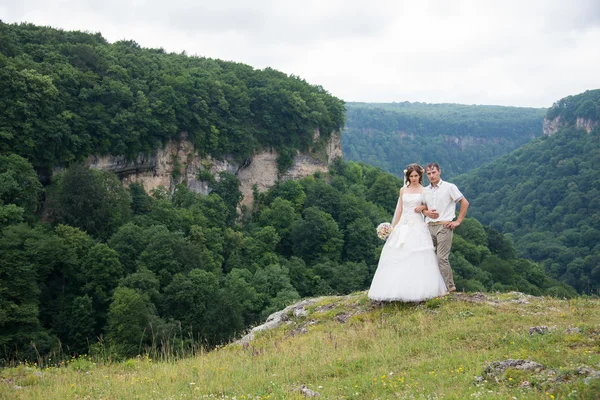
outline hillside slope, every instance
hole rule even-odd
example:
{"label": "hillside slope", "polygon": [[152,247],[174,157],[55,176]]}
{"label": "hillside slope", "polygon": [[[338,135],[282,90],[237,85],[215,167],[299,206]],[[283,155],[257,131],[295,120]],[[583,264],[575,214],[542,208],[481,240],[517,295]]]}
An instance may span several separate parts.
{"label": "hillside slope", "polygon": [[495,159],[542,135],[545,109],[494,106],[414,103],[404,102],[400,103],[346,103],[346,125],[342,141],[344,155],[348,160],[365,162],[379,167],[400,177],[407,164],[414,162],[420,163],[437,162],[443,167],[445,178],[451,178]]}
{"label": "hillside slope", "polygon": [[471,203],[469,215],[505,233],[511,234],[520,256],[542,262],[550,275],[575,287],[581,292],[596,294],[600,287],[600,180],[597,175],[600,162],[600,90],[594,90],[560,100],[548,112],[547,122],[552,122],[557,129],[552,135],[539,138],[489,164],[454,179]]}
{"label": "hillside slope", "polygon": [[451,297],[419,304],[376,304],[369,302],[364,291],[347,296],[319,298],[289,314],[287,322],[280,328],[262,332],[247,345],[233,344],[180,361],[157,362],[148,358],[132,359],[122,363],[94,363],[83,356],[60,368],[39,369],[32,366],[21,366],[0,371],[0,395],[16,399],[111,398],[173,399],[178,398],[251,399],[303,399],[318,392],[323,399],[368,399],[411,398],[446,399],[487,398],[513,399],[594,398],[600,391],[600,304],[598,299],[580,298],[569,301],[527,296],[516,292],[504,294],[456,294]]}
{"label": "hillside slope", "polygon": [[0,21],[0,134],[0,153],[14,153],[26,158],[39,170],[68,165],[94,155],[122,156],[129,160],[160,149],[171,140],[177,140],[183,135],[193,144],[195,153],[219,158],[228,155],[242,161],[259,149],[275,149],[282,153],[281,168],[289,167],[296,150],[306,151],[314,145],[317,130],[319,140],[326,142],[331,134],[344,124],[344,102],[328,94],[322,87],[269,68],[260,70],[244,64],[181,54],[167,53],[162,49],[147,49],[130,40],[109,43],[99,34],[63,30],[26,24],[6,24]]}

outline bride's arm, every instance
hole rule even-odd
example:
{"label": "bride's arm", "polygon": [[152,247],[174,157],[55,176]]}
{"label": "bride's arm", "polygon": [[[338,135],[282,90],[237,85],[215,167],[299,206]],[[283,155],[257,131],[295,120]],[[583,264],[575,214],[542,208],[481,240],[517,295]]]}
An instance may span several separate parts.
{"label": "bride's arm", "polygon": [[417,213],[421,213],[426,214],[425,211],[429,209],[428,208],[425,202],[423,200],[423,203],[415,208],[414,211]]}
{"label": "bride's arm", "polygon": [[400,219],[402,214],[403,209],[402,206],[402,200],[403,188],[401,188],[400,191],[399,198],[397,203],[397,207],[395,211],[394,216],[392,223],[392,228],[394,228]]}
{"label": "bride's arm", "polygon": [[427,210],[427,205],[423,204],[422,204],[418,206],[413,210],[417,213],[420,213],[426,210]]}

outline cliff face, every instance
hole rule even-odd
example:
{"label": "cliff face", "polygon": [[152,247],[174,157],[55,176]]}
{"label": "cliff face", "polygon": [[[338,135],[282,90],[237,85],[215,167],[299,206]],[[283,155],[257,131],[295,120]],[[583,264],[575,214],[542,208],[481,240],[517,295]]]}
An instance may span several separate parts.
{"label": "cliff face", "polygon": [[[545,136],[549,136],[557,132],[561,128],[567,126],[567,122],[564,122],[559,115],[555,118],[551,120],[546,118],[544,119],[543,128],[543,133]],[[585,130],[589,134],[598,124],[597,122],[592,120],[579,117],[577,117],[575,124],[576,128]]]}
{"label": "cliff face", "polygon": [[[259,192],[265,191],[275,184],[278,180],[295,179],[310,175],[317,171],[327,172],[329,163],[342,155],[340,133],[336,131],[325,144],[325,154],[318,157],[314,154],[297,154],[291,167],[283,174],[278,173],[277,159],[279,154],[274,151],[265,150],[254,155],[242,163],[231,157],[226,157],[222,160],[198,156],[192,143],[183,136],[178,141],[171,141],[163,148],[151,154],[139,154],[135,160],[128,160],[122,156],[89,156],[88,161],[90,168],[113,172],[127,185],[133,182],[141,183],[148,192],[160,186],[172,191],[177,184],[184,183],[192,191],[206,195],[210,191],[207,183],[198,179],[198,172],[205,170],[216,176],[219,172],[226,171],[236,175],[240,181],[240,189],[244,197],[242,201],[242,205],[249,205],[253,202],[252,187],[256,184]],[[319,141],[319,132],[315,131],[314,141]]]}

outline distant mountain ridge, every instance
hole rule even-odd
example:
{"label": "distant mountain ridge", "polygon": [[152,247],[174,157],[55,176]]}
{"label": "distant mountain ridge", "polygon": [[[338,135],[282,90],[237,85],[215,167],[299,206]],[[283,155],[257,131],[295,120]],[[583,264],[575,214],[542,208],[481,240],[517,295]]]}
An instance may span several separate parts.
{"label": "distant mountain ridge", "polygon": [[407,163],[415,162],[422,163],[437,162],[443,167],[445,178],[451,178],[491,161],[542,135],[545,109],[492,106],[449,104],[403,103],[346,103],[346,127],[343,132],[342,143],[344,155],[349,160],[367,162],[400,176]]}
{"label": "distant mountain ridge", "polygon": [[541,262],[550,275],[575,287],[581,292],[597,294],[600,287],[600,180],[597,173],[600,162],[600,90],[590,90],[578,95],[559,100],[548,111],[545,121],[554,121],[555,130],[548,130],[548,135],[537,139],[489,164],[454,179],[470,201],[469,215],[484,223],[512,236],[520,256]]}

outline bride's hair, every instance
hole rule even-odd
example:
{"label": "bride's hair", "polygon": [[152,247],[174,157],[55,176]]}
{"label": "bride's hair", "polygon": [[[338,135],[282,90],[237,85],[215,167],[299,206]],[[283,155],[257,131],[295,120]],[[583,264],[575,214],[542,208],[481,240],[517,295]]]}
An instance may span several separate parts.
{"label": "bride's hair", "polygon": [[414,171],[418,173],[419,175],[419,184],[423,185],[423,179],[424,169],[418,164],[414,163],[408,165],[405,171],[405,180],[407,187],[410,183],[410,179],[409,178],[412,172]]}

